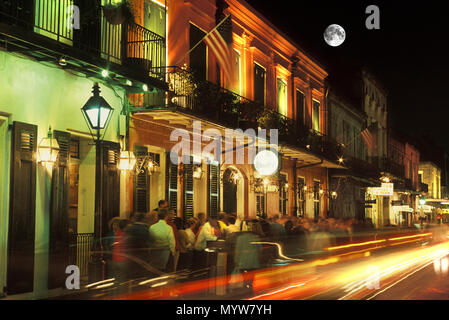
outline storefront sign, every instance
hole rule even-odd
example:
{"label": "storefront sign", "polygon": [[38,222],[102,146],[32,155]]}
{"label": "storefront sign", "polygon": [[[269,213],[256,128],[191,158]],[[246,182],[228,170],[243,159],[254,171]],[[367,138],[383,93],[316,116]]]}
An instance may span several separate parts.
{"label": "storefront sign", "polygon": [[394,191],[393,192],[394,187],[393,183],[383,183],[382,182],[381,187],[375,188],[368,188],[370,192],[372,195],[381,196],[392,196]]}

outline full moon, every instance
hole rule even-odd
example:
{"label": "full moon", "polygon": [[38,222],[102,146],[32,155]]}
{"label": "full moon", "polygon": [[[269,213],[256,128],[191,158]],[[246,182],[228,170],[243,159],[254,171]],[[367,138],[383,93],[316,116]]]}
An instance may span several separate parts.
{"label": "full moon", "polygon": [[324,33],[324,38],[327,44],[334,47],[340,46],[345,40],[346,36],[345,30],[339,25],[335,24],[332,24],[327,27]]}

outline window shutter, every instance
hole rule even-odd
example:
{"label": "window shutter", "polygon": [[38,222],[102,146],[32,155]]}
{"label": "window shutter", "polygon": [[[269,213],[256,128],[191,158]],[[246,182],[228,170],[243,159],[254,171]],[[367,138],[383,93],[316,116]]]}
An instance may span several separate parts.
{"label": "window shutter", "polygon": [[36,189],[36,173],[37,133],[37,126],[19,122],[14,122],[12,132],[12,153],[10,199],[10,207],[8,241],[7,291],[8,294],[15,294],[29,292],[33,291],[34,273],[35,239],[35,211]]}
{"label": "window shutter", "polygon": [[219,165],[211,164],[208,165],[209,169],[209,215],[212,217],[218,217],[219,205],[220,183],[220,176]]}
{"label": "window shutter", "polygon": [[102,187],[103,191],[102,196],[102,236],[105,237],[110,230],[108,230],[108,224],[111,219],[120,215],[120,171],[118,167],[120,154],[120,144],[115,142],[103,141],[103,172]]}
{"label": "window shutter", "polygon": [[169,204],[169,208],[177,212],[178,210],[177,200],[178,196],[178,163],[172,163],[170,156],[170,152],[168,152],[166,158],[166,188],[167,192],[166,194],[166,198]]}
{"label": "window shutter", "polygon": [[190,157],[190,164],[184,164],[184,211],[183,218],[186,220],[194,215],[194,190],[193,167],[193,157]]}
{"label": "window shutter", "polygon": [[68,220],[69,198],[69,165],[70,143],[70,133],[55,130],[53,133],[54,138],[57,140],[60,148],[57,161],[53,167],[51,191],[50,210],[49,252],[49,268],[48,287],[51,289],[64,286],[66,277],[65,272],[65,268],[69,263],[68,251],[69,247]]}
{"label": "window shutter", "polygon": [[[149,211],[149,178],[146,166],[144,167],[141,172],[137,172],[134,176],[134,212],[141,212],[145,213]],[[134,153],[136,157],[141,156],[146,156],[148,152],[147,147],[135,145],[134,148]]]}

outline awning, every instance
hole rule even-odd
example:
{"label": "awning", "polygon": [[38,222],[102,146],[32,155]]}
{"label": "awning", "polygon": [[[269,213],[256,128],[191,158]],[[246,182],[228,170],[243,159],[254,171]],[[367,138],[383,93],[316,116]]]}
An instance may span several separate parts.
{"label": "awning", "polygon": [[[185,111],[178,108],[160,108],[136,113],[131,116],[132,119],[140,120],[173,129],[185,129],[190,132],[193,131],[193,127],[194,121],[201,121],[201,130],[216,129],[220,131],[224,138],[226,129],[235,129],[225,125],[224,123],[218,123],[196,115],[189,113],[188,110]],[[290,146],[279,142],[279,151],[283,156],[287,158],[295,159],[299,168],[302,166],[315,166],[329,168],[346,169],[346,167],[315,154],[311,151],[295,146]],[[260,146],[269,147],[269,139],[265,139],[257,138],[255,145]],[[245,134],[244,131],[235,139],[239,139],[239,143],[242,144],[247,143],[249,135]]]}

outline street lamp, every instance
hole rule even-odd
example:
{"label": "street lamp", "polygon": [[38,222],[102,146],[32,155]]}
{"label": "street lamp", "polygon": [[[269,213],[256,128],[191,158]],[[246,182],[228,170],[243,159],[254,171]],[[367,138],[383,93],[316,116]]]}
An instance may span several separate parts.
{"label": "street lamp", "polygon": [[[102,141],[114,109],[108,104],[104,98],[100,96],[100,89],[98,83],[95,83],[93,87],[93,94],[81,109],[84,119],[85,119],[91,133],[96,146],[96,165],[95,188],[95,236],[99,240],[95,242],[95,250],[100,252],[96,257],[93,262],[101,268],[101,278],[104,278],[104,265],[105,263],[103,259],[102,226],[102,206],[103,192],[102,188],[103,174],[103,161],[102,157],[103,153],[102,146]],[[104,130],[102,138],[101,134],[101,130]],[[96,135],[92,132],[96,130]]]}
{"label": "street lamp", "polygon": [[53,164],[56,162],[58,154],[60,149],[59,145],[57,141],[53,136],[53,133],[50,126],[49,129],[47,136],[41,140],[38,148],[39,156],[39,163],[42,163],[43,165],[48,164]]}

